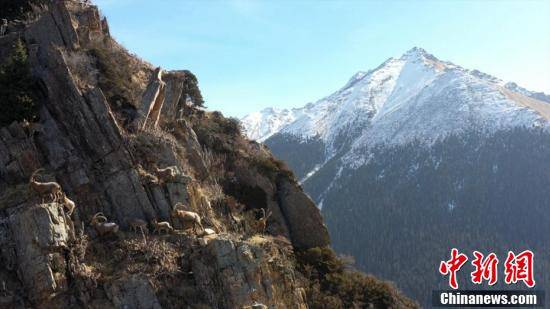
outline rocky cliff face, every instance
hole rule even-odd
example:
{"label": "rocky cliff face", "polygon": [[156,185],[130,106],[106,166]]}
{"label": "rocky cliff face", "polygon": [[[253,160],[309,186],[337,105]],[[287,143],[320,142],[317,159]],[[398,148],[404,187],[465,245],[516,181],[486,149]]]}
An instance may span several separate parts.
{"label": "rocky cliff face", "polygon": [[[31,123],[17,119],[0,130],[0,308],[243,308],[263,308],[262,304],[274,308],[306,308],[310,302],[308,294],[313,283],[298,265],[305,265],[294,253],[329,246],[329,237],[319,212],[288,171],[262,146],[243,137],[235,123],[216,113],[209,113],[193,105],[200,99],[195,77],[188,71],[166,71],[153,67],[130,54],[110,38],[107,24],[96,7],[85,1],[51,1],[36,9],[31,21],[12,21],[0,37],[0,63],[6,62],[15,43],[22,41],[28,54],[29,72],[36,81],[37,120]],[[40,167],[44,172],[36,179],[59,183],[67,197],[76,204],[76,210],[70,215],[63,200],[39,195],[29,187],[29,177]],[[167,235],[149,235],[133,232],[129,223],[137,218],[151,224],[155,220],[169,222],[175,229]],[[203,229],[195,232],[172,214],[178,202],[201,217]],[[100,236],[90,223],[98,211],[121,228],[117,234]],[[389,303],[410,304],[408,300],[393,294],[387,297]],[[174,174],[164,177],[156,168],[172,167]],[[260,213],[269,213],[264,230]],[[365,304],[377,302],[364,299]]]}

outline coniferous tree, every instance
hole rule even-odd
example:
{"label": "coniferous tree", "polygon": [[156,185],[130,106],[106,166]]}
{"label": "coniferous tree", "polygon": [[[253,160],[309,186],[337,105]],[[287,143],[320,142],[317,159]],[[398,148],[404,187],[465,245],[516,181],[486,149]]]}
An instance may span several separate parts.
{"label": "coniferous tree", "polygon": [[8,125],[12,122],[25,120],[30,121],[36,120],[38,112],[37,99],[35,92],[36,83],[30,72],[27,52],[25,46],[21,40],[17,40],[13,47],[12,53],[8,58],[0,67],[0,126]]}

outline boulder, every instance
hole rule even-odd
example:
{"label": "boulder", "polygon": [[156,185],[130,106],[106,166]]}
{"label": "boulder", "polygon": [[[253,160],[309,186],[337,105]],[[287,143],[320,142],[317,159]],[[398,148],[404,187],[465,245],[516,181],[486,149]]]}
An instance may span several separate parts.
{"label": "boulder", "polygon": [[105,289],[107,295],[116,308],[148,309],[160,309],[162,308],[149,281],[145,277],[138,275],[131,275],[131,276],[118,279],[113,282],[107,287]]}
{"label": "boulder", "polygon": [[278,193],[277,194],[279,205],[289,229],[292,242],[294,247],[306,249],[316,247],[321,247],[330,245],[330,239],[328,231],[323,221],[320,211],[309,197],[299,188],[297,184],[285,177],[281,177],[277,182]]}
{"label": "boulder", "polygon": [[34,205],[28,204],[15,210],[8,218],[8,226],[12,236],[12,243],[18,260],[12,262],[16,265],[18,275],[24,284],[31,301],[39,303],[67,290],[66,265],[64,252],[67,248],[69,240],[73,232],[63,212],[63,206],[56,203]]}
{"label": "boulder", "polygon": [[[193,253],[191,257],[192,270],[195,275],[195,280],[198,289],[202,290],[210,306],[214,308],[240,308],[248,306],[256,301],[278,307],[286,307],[289,302],[299,308],[305,308],[304,300],[301,294],[297,292],[300,288],[295,279],[295,275],[292,269],[282,266],[278,268],[268,260],[273,259],[262,246],[252,243],[232,239],[221,235],[215,238],[210,239],[206,245]],[[269,242],[264,244],[269,247]]]}

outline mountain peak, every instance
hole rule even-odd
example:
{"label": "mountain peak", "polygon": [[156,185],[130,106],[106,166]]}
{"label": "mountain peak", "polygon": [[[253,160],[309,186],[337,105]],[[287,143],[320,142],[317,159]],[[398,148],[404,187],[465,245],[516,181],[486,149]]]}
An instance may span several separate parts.
{"label": "mountain peak", "polygon": [[327,153],[332,153],[337,150],[340,137],[355,132],[361,137],[354,137],[350,144],[357,143],[358,150],[362,145],[373,145],[379,143],[405,143],[411,140],[420,139],[428,143],[439,139],[451,133],[460,131],[471,125],[477,125],[488,131],[498,130],[505,127],[550,125],[547,121],[550,108],[542,102],[550,101],[544,94],[537,94],[515,87],[511,84],[505,87],[501,80],[478,71],[465,69],[449,62],[440,60],[419,47],[413,47],[398,58],[390,58],[375,69],[365,72],[361,71],[352,76],[345,86],[332,94],[302,108],[292,109],[289,114],[273,113],[260,118],[251,116],[242,120],[249,137],[263,141],[278,132],[295,135],[302,139],[319,138],[327,145]]}
{"label": "mountain peak", "polygon": [[402,55],[400,59],[403,60],[421,59],[425,59],[431,61],[439,61],[439,59],[434,56],[426,51],[425,49],[418,47],[413,47]]}
{"label": "mountain peak", "polygon": [[428,54],[426,50],[422,48],[416,46],[406,51],[404,55],[426,55]]}

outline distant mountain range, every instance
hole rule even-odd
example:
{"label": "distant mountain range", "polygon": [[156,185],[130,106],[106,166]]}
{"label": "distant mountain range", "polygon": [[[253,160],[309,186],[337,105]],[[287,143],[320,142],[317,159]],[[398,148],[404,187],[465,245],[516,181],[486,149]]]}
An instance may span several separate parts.
{"label": "distant mountain range", "polygon": [[356,73],[344,87],[329,96],[300,108],[282,109],[272,107],[247,115],[241,120],[249,138],[264,141],[275,134],[289,134],[304,140],[320,138],[330,150],[328,156],[333,155],[339,148],[334,148],[337,137],[354,131],[353,148],[363,148],[364,144],[389,143],[403,143],[417,138],[429,142],[451,133],[460,131],[472,126],[478,126],[489,131],[521,125],[530,126],[540,126],[550,118],[550,96],[543,93],[529,91],[512,82],[506,83],[499,79],[476,70],[469,70],[448,62],[442,61],[420,48],[414,47],[399,58],[390,58],[374,70]]}
{"label": "distant mountain range", "polygon": [[[440,259],[445,257],[452,246],[478,250],[485,249],[498,252],[526,247],[538,251],[539,267],[548,267],[550,242],[546,236],[550,233],[550,137],[550,96],[539,92],[533,92],[479,71],[466,69],[452,63],[440,60],[420,48],[413,48],[398,58],[391,58],[373,70],[356,73],[343,88],[320,100],[300,108],[286,109],[268,108],[240,119],[249,137],[265,143],[281,159],[285,160],[298,176],[305,190],[321,206],[336,249],[342,253],[353,254],[362,269],[393,280],[408,293],[427,304],[432,290],[445,285],[436,268]],[[549,280],[540,280],[541,285]]]}

